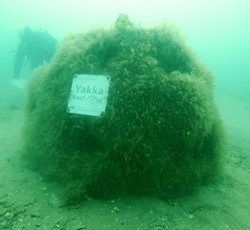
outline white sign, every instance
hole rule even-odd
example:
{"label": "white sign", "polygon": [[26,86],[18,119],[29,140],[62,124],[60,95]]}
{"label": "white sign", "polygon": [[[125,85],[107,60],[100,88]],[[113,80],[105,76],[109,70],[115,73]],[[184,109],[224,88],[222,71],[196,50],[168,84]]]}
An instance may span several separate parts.
{"label": "white sign", "polygon": [[98,116],[105,111],[107,101],[109,85],[110,81],[109,77],[101,75],[94,75],[76,74],[73,79],[71,89],[68,105],[67,112],[69,113],[80,114],[85,115]]}
{"label": "white sign", "polygon": [[11,84],[19,88],[20,89],[24,90],[26,86],[27,82],[27,80],[22,78],[18,78],[20,79],[14,79],[10,81],[10,85]]}

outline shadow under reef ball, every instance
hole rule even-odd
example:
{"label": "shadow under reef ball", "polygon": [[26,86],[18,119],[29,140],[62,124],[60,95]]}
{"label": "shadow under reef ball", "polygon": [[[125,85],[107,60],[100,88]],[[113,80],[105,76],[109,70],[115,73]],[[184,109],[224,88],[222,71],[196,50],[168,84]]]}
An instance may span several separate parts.
{"label": "shadow under reef ball", "polygon": [[[65,202],[70,203],[77,203],[89,197],[103,199],[119,197],[129,195],[138,196],[142,195],[157,196],[167,198],[189,194],[200,186],[211,182],[219,175],[224,142],[224,133],[219,114],[213,99],[213,76],[185,44],[175,27],[166,25],[149,29],[136,27],[121,29],[94,29],[87,32],[74,33],[67,36],[60,44],[57,52],[50,64],[46,64],[36,69],[27,86],[27,96],[23,134],[25,156],[31,166],[47,179],[57,182],[64,187],[63,191]],[[103,75],[111,77],[107,100],[106,110],[98,116],[93,116],[68,113],[67,108],[73,78],[75,74]]]}

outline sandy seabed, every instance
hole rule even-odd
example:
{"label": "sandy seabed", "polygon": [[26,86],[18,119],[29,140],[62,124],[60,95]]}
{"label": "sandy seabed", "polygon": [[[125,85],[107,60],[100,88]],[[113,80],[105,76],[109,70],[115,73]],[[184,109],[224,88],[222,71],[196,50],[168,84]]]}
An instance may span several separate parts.
{"label": "sandy seabed", "polygon": [[166,201],[153,197],[130,198],[104,201],[91,199],[78,205],[65,207],[60,205],[60,201],[55,194],[55,185],[48,183],[38,174],[32,171],[28,167],[23,165],[21,157],[21,139],[20,130],[23,122],[24,92],[10,85],[1,86],[0,99],[0,199],[0,229],[11,229],[15,230],[28,229],[45,229],[78,230],[86,229],[93,230],[105,229],[112,230],[161,230],[165,229],[182,230],[210,230],[225,229],[239,230],[250,229],[250,124],[250,94],[238,93],[233,93],[224,89],[217,90],[215,99],[226,127],[228,142],[225,155],[223,176],[217,184],[207,186],[200,189],[193,195],[170,201]]}

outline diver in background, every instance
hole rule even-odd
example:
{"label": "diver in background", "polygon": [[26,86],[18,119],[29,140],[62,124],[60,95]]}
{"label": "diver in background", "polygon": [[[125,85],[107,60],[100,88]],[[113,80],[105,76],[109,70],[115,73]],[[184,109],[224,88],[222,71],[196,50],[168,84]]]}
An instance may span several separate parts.
{"label": "diver in background", "polygon": [[14,70],[13,79],[18,79],[22,68],[25,56],[27,56],[27,57],[30,62],[30,64],[31,68],[35,68],[42,64],[44,63],[42,62],[49,62],[54,55],[55,54],[57,41],[50,35],[49,35],[47,31],[32,31],[29,27],[25,26],[26,27],[21,27],[18,32],[21,40],[15,57]]}

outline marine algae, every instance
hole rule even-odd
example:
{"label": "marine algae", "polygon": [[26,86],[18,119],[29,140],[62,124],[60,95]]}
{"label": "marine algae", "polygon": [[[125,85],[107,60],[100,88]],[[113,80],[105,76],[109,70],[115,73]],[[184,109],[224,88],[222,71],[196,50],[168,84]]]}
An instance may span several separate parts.
{"label": "marine algae", "polygon": [[[127,195],[151,195],[165,197],[170,197],[187,194],[202,185],[211,182],[219,173],[224,137],[223,130],[218,111],[213,100],[213,77],[211,73],[195,56],[173,26],[164,26],[152,28],[141,28],[135,26],[125,29],[96,29],[86,32],[81,32],[68,35],[61,43],[57,52],[51,63],[40,67],[36,70],[29,83],[25,115],[25,122],[23,131],[25,154],[33,168],[49,179],[60,183],[65,187],[64,192],[67,203],[77,203],[88,197],[101,198],[110,198]],[[66,113],[72,79],[75,74],[98,74],[110,76],[111,79],[106,111],[97,117]]]}

